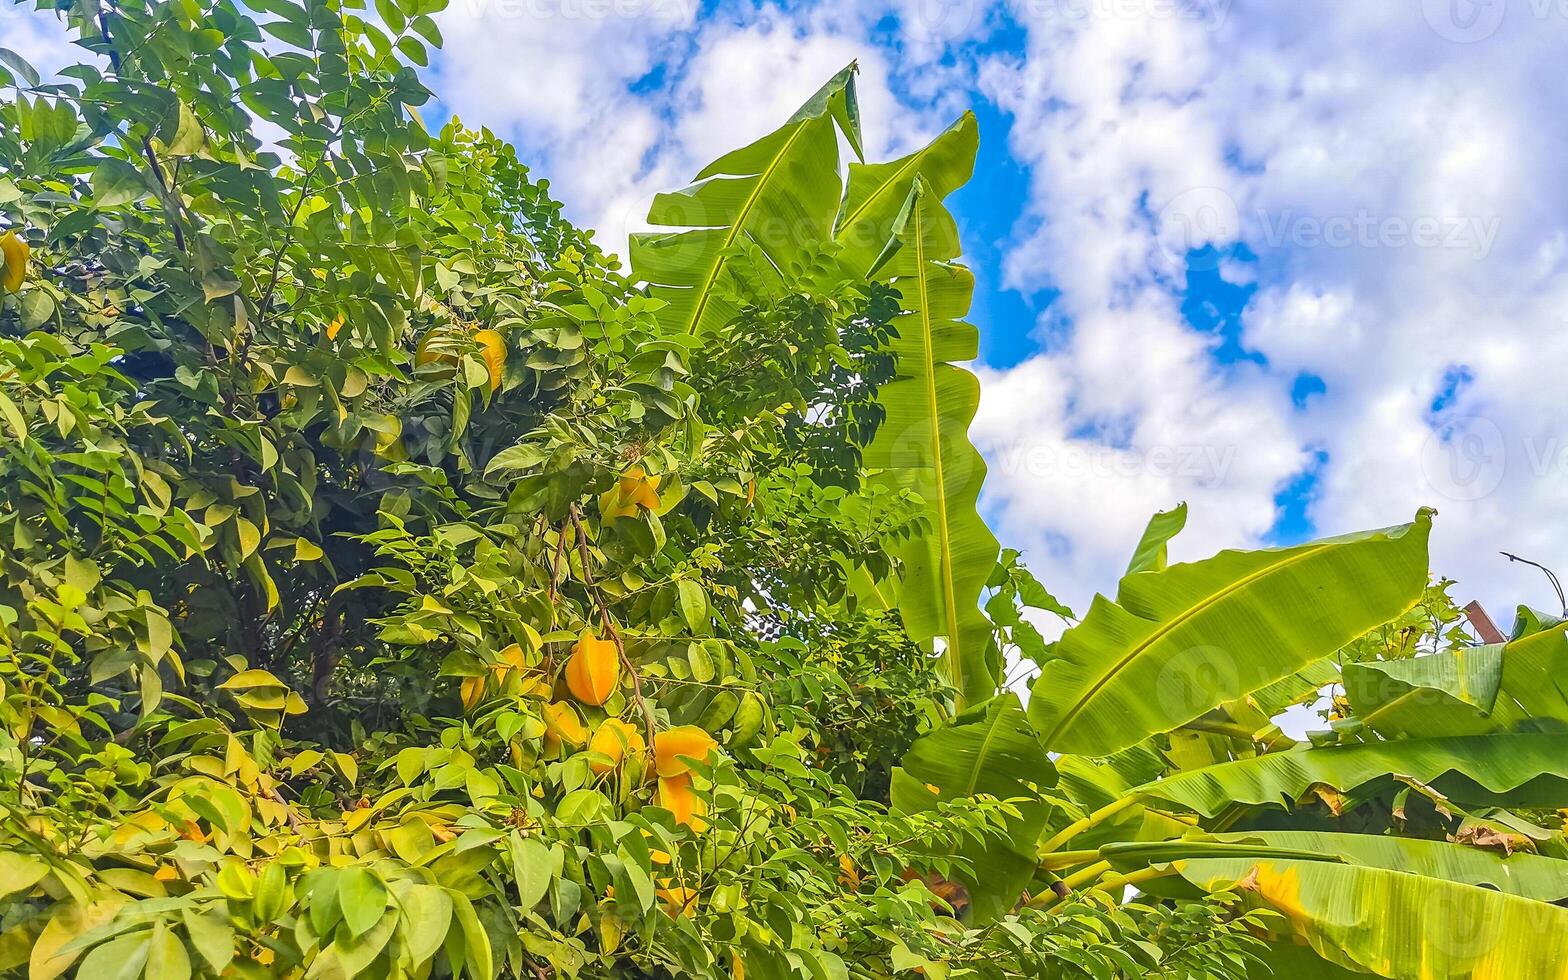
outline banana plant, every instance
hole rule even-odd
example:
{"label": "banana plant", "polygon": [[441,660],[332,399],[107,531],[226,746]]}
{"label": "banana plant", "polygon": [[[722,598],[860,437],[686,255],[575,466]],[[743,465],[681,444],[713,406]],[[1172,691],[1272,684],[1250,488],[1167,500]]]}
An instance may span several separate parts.
{"label": "banana plant", "polygon": [[857,69],[853,63],[833,77],[778,130],[709,164],[685,190],[656,195],[648,215],[649,224],[681,230],[644,233],[631,237],[630,259],[634,277],[649,284],[650,294],[667,304],[656,313],[663,328],[671,334],[698,334],[723,326],[738,310],[737,302],[724,287],[725,271],[740,247],[756,246],[776,268],[786,269],[812,246],[831,240],[843,188],[839,174],[838,136],[841,132],[858,158],[861,153],[861,131],[854,79]]}
{"label": "banana plant", "polygon": [[879,394],[886,418],[863,459],[886,485],[915,492],[927,530],[900,544],[901,574],[896,582],[855,582],[881,605],[896,604],[912,639],[942,647],[942,662],[960,709],[995,695],[999,655],[991,624],[980,609],[981,595],[1001,549],[976,509],[986,466],[966,435],[980,399],[977,379],[954,363],[976,357],[979,333],[963,320],[972,301],[973,275],[955,260],[960,253],[957,229],[941,200],[970,179],[978,144],[976,119],[968,112],[925,147],[888,163],[851,163],[847,189],[839,180],[838,134],[843,135],[857,159],[863,157],[852,65],[833,78],[779,130],[706,166],[688,189],[656,197],[647,219],[654,225],[680,229],[635,235],[631,245],[632,274],[667,304],[657,312],[664,329],[675,334],[699,334],[722,325],[738,311],[724,286],[726,266],[742,249],[757,248],[781,271],[816,245],[834,248],[848,278],[875,277],[899,290],[902,306],[892,351],[897,376]]}
{"label": "banana plant", "polygon": [[878,394],[887,416],[863,458],[880,481],[918,494],[930,531],[907,541],[899,553],[904,568],[899,604],[906,628],[917,642],[941,638],[944,674],[963,704],[981,703],[996,693],[999,659],[991,622],[980,609],[980,597],[1000,555],[1000,546],[978,513],[978,501],[987,466],[967,436],[979,402],[979,384],[974,375],[955,363],[976,357],[979,333],[962,319],[969,310],[974,284],[972,274],[955,260],[961,252],[955,222],[940,200],[938,186],[917,175],[876,272],[901,292],[903,311],[893,322],[900,335],[893,345],[896,375]]}
{"label": "banana plant", "polygon": [[1344,673],[1347,695],[1361,724],[1389,737],[1423,731],[1445,731],[1460,735],[1505,732],[1528,726],[1568,730],[1568,623],[1556,623],[1507,643],[1455,649],[1413,659],[1347,664]]}
{"label": "banana plant", "polygon": [[1431,511],[1422,511],[1411,524],[1284,548],[1255,551],[1227,551],[1203,562],[1133,571],[1122,579],[1116,601],[1097,595],[1082,623],[1062,636],[1035,684],[1029,707],[1030,718],[1052,750],[1104,756],[1195,720],[1215,707],[1299,672],[1363,633],[1413,607],[1425,587]]}

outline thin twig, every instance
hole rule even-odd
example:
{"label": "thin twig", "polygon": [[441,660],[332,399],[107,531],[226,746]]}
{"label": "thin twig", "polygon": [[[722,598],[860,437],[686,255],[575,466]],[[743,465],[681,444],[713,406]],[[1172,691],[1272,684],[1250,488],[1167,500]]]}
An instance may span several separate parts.
{"label": "thin twig", "polygon": [[586,534],[575,504],[571,504],[568,513],[575,532],[586,590],[597,606],[604,627],[615,645],[623,668],[632,680],[633,699],[644,719],[647,730],[648,748],[652,749],[656,727],[653,714],[642,695],[640,677],[627,656],[623,640],[612,619],[592,575]]}

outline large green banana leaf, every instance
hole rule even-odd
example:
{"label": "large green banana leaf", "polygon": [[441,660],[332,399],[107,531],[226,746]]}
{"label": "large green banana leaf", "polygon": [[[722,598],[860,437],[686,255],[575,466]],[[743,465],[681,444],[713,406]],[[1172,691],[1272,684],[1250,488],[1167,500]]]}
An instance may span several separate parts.
{"label": "large green banana leaf", "polygon": [[647,217],[653,225],[683,230],[633,235],[629,249],[633,277],[648,282],[651,294],[667,303],[656,315],[671,333],[696,333],[721,326],[736,313],[735,302],[722,287],[723,275],[736,245],[753,244],[779,269],[787,269],[808,247],[831,239],[841,195],[837,127],[860,155],[860,127],[854,82],[854,64],[835,76],[780,129],[747,146],[723,156],[700,172],[692,185],[679,192],[658,194]]}
{"label": "large green banana leaf", "polygon": [[[981,595],[1001,549],[976,509],[987,466],[967,436],[980,399],[976,376],[951,362],[973,359],[977,354],[978,331],[965,321],[975,286],[971,272],[952,261],[960,254],[957,228],[934,186],[918,175],[892,232],[894,245],[878,273],[902,294],[902,313],[893,320],[899,336],[892,346],[896,375],[878,394],[887,416],[864,455],[865,464],[887,485],[915,491],[924,503],[929,530],[904,542],[899,549],[903,578],[899,594],[900,613],[913,640],[943,639],[943,674],[965,704],[981,703],[996,693],[998,658],[991,624],[979,607]],[[851,191],[850,200],[865,200],[868,191]],[[966,149],[972,161],[973,142]]]}
{"label": "large green banana leaf", "polygon": [[1356,834],[1272,830],[1218,835],[1153,843],[1118,843],[1100,848],[1100,856],[1119,870],[1127,871],[1185,860],[1228,857],[1258,859],[1325,860],[1416,875],[1487,888],[1537,901],[1557,902],[1568,898],[1568,862],[1530,854],[1509,854],[1443,841]]}
{"label": "large green banana leaf", "polygon": [[1448,738],[1399,740],[1275,753],[1180,773],[1134,788],[1135,793],[1171,802],[1210,818],[1234,805],[1290,805],[1318,784],[1346,792],[1393,775],[1431,784],[1457,801],[1552,807],[1568,805],[1568,733],[1512,733]]}
{"label": "large green banana leaf", "polygon": [[1057,777],[1050,759],[1028,722],[1016,696],[1008,692],[958,717],[952,724],[918,740],[892,775],[892,804],[905,812],[923,812],[943,803],[983,794],[1003,800],[1016,800],[1016,817],[1008,819],[1005,834],[970,843],[961,854],[972,863],[974,873],[958,876],[970,893],[972,914],[979,920],[988,921],[1010,910],[1034,874],[1037,861],[1034,848],[1051,810],[1036,788],[1054,787]]}
{"label": "large green banana leaf", "polygon": [[1385,735],[1479,734],[1527,729],[1568,729],[1568,624],[1557,624],[1507,643],[1456,649],[1411,659],[1346,665],[1343,671],[1347,694],[1361,723]]}
{"label": "large green banana leaf", "polygon": [[835,227],[835,239],[842,247],[841,259],[856,275],[867,275],[900,244],[898,232],[916,179],[923,179],[939,201],[968,182],[972,174],[978,145],[978,126],[973,112],[966,112],[952,126],[926,146],[904,157],[885,163],[850,165],[847,191]]}
{"label": "large green banana leaf", "polygon": [[1175,862],[1180,875],[1206,890],[1235,890],[1283,914],[1290,930],[1308,942],[1321,957],[1342,966],[1402,980],[1514,980],[1568,977],[1568,910],[1491,889],[1419,875],[1342,863],[1268,858],[1209,858]]}
{"label": "large green banana leaf", "polygon": [[1137,547],[1126,574],[1149,571],[1164,571],[1168,566],[1168,542],[1184,528],[1188,515],[1188,505],[1184,502],[1171,510],[1156,513],[1151,519]]}
{"label": "large green banana leaf", "polygon": [[1411,524],[1287,548],[1248,552],[1229,550],[1205,561],[1130,574],[1122,578],[1116,602],[1097,596],[1083,622],[1062,636],[1034,686],[1029,715],[1052,750],[1101,756],[1187,723],[1220,704],[1248,694],[1322,659],[1362,633],[1403,613],[1418,600],[1427,581],[1427,546],[1432,512],[1423,510]]}

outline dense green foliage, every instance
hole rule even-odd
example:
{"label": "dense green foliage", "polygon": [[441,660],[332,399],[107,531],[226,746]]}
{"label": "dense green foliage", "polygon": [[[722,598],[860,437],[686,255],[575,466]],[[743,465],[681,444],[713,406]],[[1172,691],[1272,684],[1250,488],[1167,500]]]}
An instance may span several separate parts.
{"label": "dense green foliage", "polygon": [[[1057,643],[1044,642],[1043,616],[1075,621],[977,516],[984,466],[966,436],[977,402],[968,274],[944,200],[971,172],[977,133],[969,115],[906,159],[839,165],[862,151],[853,66],[831,80],[778,131],[711,164],[689,189],[660,197],[624,271],[569,222],[510,145],[455,122],[427,131],[420,78],[445,0],[68,3],[57,5],[91,55],[51,80],[0,49],[0,972],[0,976],[601,977],[1235,977],[1366,971],[1388,976],[1553,976],[1566,961],[1564,845],[1549,811],[1568,804],[1564,625],[1532,613],[1506,647],[1470,649],[1443,586],[1427,587],[1427,512],[1403,528],[1168,567],[1164,554],[1186,510],[1156,516],[1114,601],[1101,597]],[[1298,746],[1273,720],[1337,684],[1324,733]],[[1041,668],[1027,709],[1001,680],[1018,663]]]}

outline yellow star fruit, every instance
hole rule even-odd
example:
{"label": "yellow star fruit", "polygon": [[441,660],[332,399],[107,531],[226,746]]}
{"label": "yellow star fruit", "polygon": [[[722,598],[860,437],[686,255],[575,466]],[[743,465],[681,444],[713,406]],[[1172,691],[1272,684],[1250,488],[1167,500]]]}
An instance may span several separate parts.
{"label": "yellow star fruit", "polygon": [[660,475],[650,475],[639,465],[634,465],[625,471],[618,480],[617,486],[600,496],[602,520],[608,521],[624,517],[635,517],[640,509],[655,510],[660,506],[661,502],[657,491],[661,481]]}
{"label": "yellow star fruit", "polygon": [[692,776],[688,773],[679,776],[658,778],[658,804],[673,814],[677,823],[688,827],[695,832],[702,833],[708,825],[704,818],[708,811],[707,804],[692,787]]}
{"label": "yellow star fruit", "polygon": [[30,254],[30,245],[13,231],[7,231],[0,239],[0,257],[3,257],[3,274],[0,274],[0,286],[7,292],[13,293],[19,290],[27,274]]}
{"label": "yellow star fruit", "polygon": [[590,759],[589,768],[597,774],[603,775],[617,769],[628,755],[639,755],[646,749],[644,738],[635,727],[617,718],[611,718],[603,722],[595,732],[588,746],[590,752],[607,757],[608,761]]}
{"label": "yellow star fruit", "polygon": [[688,758],[706,763],[717,744],[716,740],[706,731],[696,726],[686,725],[659,732],[654,737],[654,755],[657,774],[661,777],[674,777],[684,775],[689,772]]}
{"label": "yellow star fruit", "polygon": [[566,702],[554,702],[544,706],[544,721],[546,728],[546,740],[578,748],[586,744],[588,737],[587,729],[573,706]]}
{"label": "yellow star fruit", "polygon": [[492,390],[498,389],[501,383],[503,371],[507,358],[507,346],[501,333],[493,329],[481,329],[474,334],[473,339],[480,345],[482,357],[487,366]]}
{"label": "yellow star fruit", "polygon": [[597,639],[592,632],[584,630],[566,666],[565,675],[568,688],[575,698],[584,704],[603,705],[619,683],[621,668],[617,649],[613,641]]}

